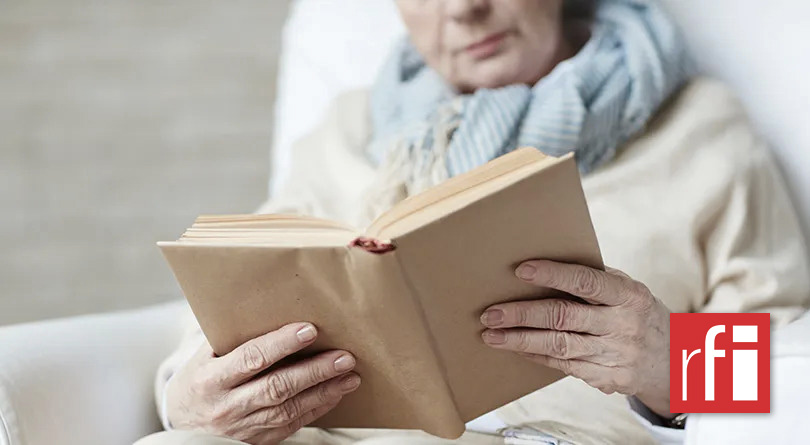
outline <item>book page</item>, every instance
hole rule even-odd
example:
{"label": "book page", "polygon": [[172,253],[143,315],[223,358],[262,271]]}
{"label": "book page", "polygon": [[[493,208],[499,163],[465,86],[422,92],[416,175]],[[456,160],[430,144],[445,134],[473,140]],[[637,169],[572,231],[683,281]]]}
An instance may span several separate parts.
{"label": "book page", "polygon": [[313,425],[321,427],[340,427],[422,429],[436,435],[451,438],[459,437],[465,431],[431,343],[423,313],[402,274],[396,252],[377,254],[346,246],[301,248],[282,248],[274,246],[225,246],[172,243],[162,246],[163,253],[170,265],[209,343],[219,356],[227,353],[246,341],[295,321],[310,321],[318,328],[318,340],[302,354],[311,355],[325,350],[344,349],[355,355],[357,362],[355,370],[363,380],[358,390],[345,396],[337,407]]}
{"label": "book page", "polygon": [[207,229],[215,228],[226,229],[244,229],[248,228],[263,229],[294,228],[315,228],[341,230],[357,232],[355,228],[341,223],[325,219],[308,216],[287,214],[243,214],[241,215],[200,215],[195,221],[192,228]]}
{"label": "book page", "polygon": [[547,156],[533,148],[522,148],[471,171],[451,179],[421,194],[408,198],[374,221],[367,230],[367,234],[384,239],[391,239],[437,219],[508,185],[528,175],[574,156],[571,154],[558,158]]}
{"label": "book page", "polygon": [[574,160],[568,157],[441,218],[393,239],[404,271],[419,298],[462,419],[468,421],[544,386],[562,377],[558,371],[547,369],[511,353],[487,347],[479,336],[484,329],[479,320],[480,315],[490,305],[506,301],[562,296],[530,285],[515,277],[514,270],[524,260],[542,258],[603,268],[600,252],[590,218]]}
{"label": "book page", "polygon": [[[254,244],[280,246],[325,246],[346,245],[360,235],[359,231],[349,226],[328,220],[300,215],[269,214],[267,215],[203,215],[198,217],[191,228],[187,229],[175,243],[199,244],[240,245]],[[164,242],[159,246],[172,244]]]}

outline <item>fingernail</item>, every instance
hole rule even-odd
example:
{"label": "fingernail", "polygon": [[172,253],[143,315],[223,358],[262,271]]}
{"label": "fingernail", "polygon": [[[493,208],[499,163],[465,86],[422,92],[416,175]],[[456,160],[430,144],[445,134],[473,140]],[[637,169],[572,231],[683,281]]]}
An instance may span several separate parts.
{"label": "fingernail", "polygon": [[334,369],[338,372],[345,372],[351,370],[355,365],[355,360],[351,355],[344,354],[337,358],[334,362]]}
{"label": "fingernail", "polygon": [[353,374],[342,377],[340,385],[341,389],[347,392],[355,390],[359,386],[360,382],[360,377],[354,374]]}
{"label": "fingernail", "polygon": [[503,344],[506,340],[506,336],[503,330],[488,330],[483,332],[482,337],[485,343],[495,345]]}
{"label": "fingernail", "polygon": [[529,280],[533,279],[537,271],[537,270],[533,265],[529,264],[523,264],[516,269],[516,275],[520,278],[524,280]]}
{"label": "fingernail", "polygon": [[300,329],[296,334],[298,338],[301,343],[306,343],[312,341],[317,335],[317,331],[313,325],[307,325]]}
{"label": "fingernail", "polygon": [[504,317],[504,312],[499,309],[491,309],[484,312],[481,317],[481,322],[486,326],[496,327],[502,324]]}

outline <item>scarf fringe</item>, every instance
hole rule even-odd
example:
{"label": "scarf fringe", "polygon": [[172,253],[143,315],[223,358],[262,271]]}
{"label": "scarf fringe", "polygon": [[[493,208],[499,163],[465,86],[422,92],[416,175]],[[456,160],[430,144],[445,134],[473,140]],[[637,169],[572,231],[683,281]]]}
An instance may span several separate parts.
{"label": "scarf fringe", "polygon": [[434,70],[430,69],[407,38],[403,39],[385,65],[371,94],[372,139],[366,148],[366,154],[381,170],[368,195],[368,219],[373,218],[406,197],[435,185],[448,177],[463,173],[520,146],[532,146],[553,157],[574,151],[581,174],[589,173],[611,159],[619,147],[640,131],[665,98],[686,81],[693,69],[680,34],[663,9],[654,2],[635,0],[601,0],[598,5],[590,39],[577,54],[557,65],[549,74],[532,86],[512,85],[491,89],[482,88],[461,97]]}
{"label": "scarf fringe", "polygon": [[438,110],[438,124],[424,129],[421,137],[415,141],[401,136],[393,144],[393,149],[387,153],[372,184],[366,192],[364,200],[366,204],[365,215],[361,218],[366,221],[372,221],[399,202],[410,196],[420,193],[443,182],[449,178],[447,163],[449,146],[452,136],[460,124],[460,111],[463,105],[461,99],[456,99]]}

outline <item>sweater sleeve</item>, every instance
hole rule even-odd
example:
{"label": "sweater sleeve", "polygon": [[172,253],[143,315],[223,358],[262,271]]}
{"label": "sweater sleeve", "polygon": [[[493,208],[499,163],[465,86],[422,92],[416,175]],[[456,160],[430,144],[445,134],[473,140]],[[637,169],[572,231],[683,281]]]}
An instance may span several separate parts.
{"label": "sweater sleeve", "polygon": [[[345,93],[336,98],[320,125],[309,134],[292,146],[290,173],[285,181],[273,195],[257,209],[255,213],[281,213],[305,215],[333,219],[344,222],[355,203],[349,198],[363,187],[361,177],[368,176],[371,168],[364,162],[360,152],[368,136],[369,126],[367,122],[367,92],[362,89]],[[177,349],[163,361],[158,370],[155,382],[155,394],[158,413],[165,429],[171,429],[166,410],[166,391],[175,373],[183,367],[206,340],[193,314],[189,311],[179,322],[186,326],[185,335]],[[353,175],[346,175],[349,170]]]}
{"label": "sweater sleeve", "polygon": [[172,430],[166,411],[166,391],[174,374],[185,365],[206,340],[190,309],[188,307],[181,319],[177,321],[185,327],[183,338],[177,348],[173,351],[171,355],[164,360],[159,367],[155,379],[155,398],[158,414],[164,429],[168,430]]}
{"label": "sweater sleeve", "polygon": [[[182,369],[200,347],[207,341],[189,307],[180,322],[185,326],[184,335],[177,349],[160,364],[155,381],[155,398],[158,414],[164,429],[168,431],[172,429],[167,413],[167,390],[175,373]],[[319,207],[317,199],[306,194],[306,189],[298,190],[296,185],[284,184],[283,188],[277,194],[266,201],[254,212],[259,214],[274,213],[313,215]]]}
{"label": "sweater sleeve", "polygon": [[773,327],[779,327],[795,319],[803,313],[810,299],[810,284],[807,251],[796,215],[777,167],[765,146],[750,151],[741,148],[738,155],[746,158],[727,191],[709,229],[701,235],[706,265],[706,283],[708,300],[702,312],[768,312],[772,314]]}

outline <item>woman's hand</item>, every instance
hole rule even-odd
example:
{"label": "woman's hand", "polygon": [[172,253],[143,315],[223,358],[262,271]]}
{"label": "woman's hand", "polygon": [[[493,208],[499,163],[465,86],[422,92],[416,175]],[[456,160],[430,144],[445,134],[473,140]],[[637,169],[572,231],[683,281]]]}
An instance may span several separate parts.
{"label": "woman's hand", "polygon": [[525,282],[562,291],[581,298],[591,304],[586,304],[560,299],[515,302],[493,305],[482,314],[481,321],[488,329],[482,333],[483,341],[492,347],[516,352],[540,364],[558,369],[567,374],[581,379],[590,385],[608,394],[615,392],[635,396],[660,415],[669,416],[669,310],[641,283],[614,269],[603,271],[583,266],[540,260],[523,262],[516,270],[516,275]]}
{"label": "woman's hand", "polygon": [[173,428],[198,430],[243,441],[252,444],[276,444],[334,408],[344,395],[355,390],[360,384],[360,377],[351,371],[355,365],[355,358],[346,351],[331,351],[266,372],[275,363],[313,343],[318,334],[316,328],[310,323],[293,323],[243,344],[227,355],[216,357],[207,342],[184,368],[173,377],[167,389],[167,414]]}

